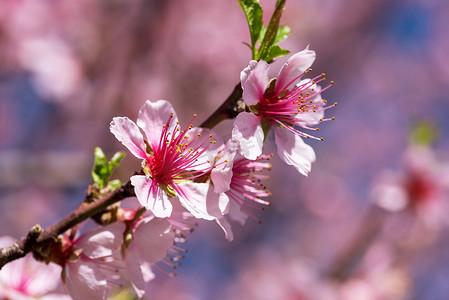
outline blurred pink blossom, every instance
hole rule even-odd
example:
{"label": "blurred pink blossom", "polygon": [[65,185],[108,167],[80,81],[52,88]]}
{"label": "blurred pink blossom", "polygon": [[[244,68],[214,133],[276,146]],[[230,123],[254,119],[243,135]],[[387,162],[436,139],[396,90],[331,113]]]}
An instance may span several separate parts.
{"label": "blurred pink blossom", "polygon": [[[54,263],[47,264],[37,261],[29,254],[23,258],[9,263],[2,268],[0,272],[0,299],[29,300],[37,299],[48,300],[54,300],[58,299],[67,300],[72,299],[67,295],[61,294],[55,291],[60,283],[60,276],[62,268]],[[12,245],[15,241],[12,237],[4,236],[0,238],[0,248]]]}

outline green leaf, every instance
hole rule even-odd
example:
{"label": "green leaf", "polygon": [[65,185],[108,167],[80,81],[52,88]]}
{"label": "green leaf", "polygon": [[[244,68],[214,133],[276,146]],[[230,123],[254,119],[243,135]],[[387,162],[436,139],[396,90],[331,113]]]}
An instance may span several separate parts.
{"label": "green leaf", "polygon": [[275,39],[278,34],[279,26],[281,17],[283,13],[285,5],[285,0],[277,0],[276,7],[269,24],[266,30],[266,32],[262,41],[256,58],[267,61],[266,58],[270,49],[274,43]]}
{"label": "green leaf", "polygon": [[270,62],[273,58],[283,56],[289,54],[290,52],[289,50],[283,49],[276,45],[272,45],[274,46],[271,46],[267,54],[264,59],[265,61]]}
{"label": "green leaf", "polygon": [[[125,154],[124,152],[117,152],[109,162],[101,148],[95,146],[94,153],[94,165],[91,173],[93,180],[98,186],[100,190],[109,184],[108,180],[112,173],[115,168],[118,167]],[[113,181],[113,185],[117,182]]]}
{"label": "green leaf", "polygon": [[275,45],[282,41],[286,39],[291,32],[291,30],[288,26],[284,25],[285,26],[280,26],[278,29],[276,36],[274,40],[273,45]]}
{"label": "green leaf", "polygon": [[[286,39],[291,32],[291,30],[288,26],[284,25],[279,27],[274,40],[273,43],[273,45],[277,44],[282,41]],[[262,43],[267,30],[267,27],[263,26],[260,33],[258,41],[260,45]]]}
{"label": "green leaf", "polygon": [[263,25],[263,21],[262,17],[263,15],[263,11],[260,5],[258,0],[238,0],[239,4],[246,16],[249,28],[252,48],[253,52],[253,59],[254,57],[255,45],[259,37],[261,29]]}

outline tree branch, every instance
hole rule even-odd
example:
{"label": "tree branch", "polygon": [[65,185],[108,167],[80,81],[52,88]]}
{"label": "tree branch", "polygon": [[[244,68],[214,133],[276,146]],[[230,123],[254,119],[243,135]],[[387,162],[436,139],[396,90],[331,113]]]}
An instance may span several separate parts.
{"label": "tree branch", "polygon": [[58,222],[52,225],[43,231],[39,225],[34,226],[27,235],[27,237],[9,247],[0,249],[0,269],[7,263],[25,256],[27,253],[44,248],[57,241],[57,237],[62,233],[92,216],[104,210],[110,205],[129,197],[135,196],[134,189],[129,180],[119,188],[102,196],[102,197],[91,203],[83,203],[70,214]]}
{"label": "tree branch", "polygon": [[205,121],[199,126],[211,129],[217,125],[217,124],[226,119],[231,119],[236,117],[240,111],[244,111],[241,109],[241,105],[239,101],[242,97],[242,88],[240,83],[238,83],[232,92],[219,108]]}

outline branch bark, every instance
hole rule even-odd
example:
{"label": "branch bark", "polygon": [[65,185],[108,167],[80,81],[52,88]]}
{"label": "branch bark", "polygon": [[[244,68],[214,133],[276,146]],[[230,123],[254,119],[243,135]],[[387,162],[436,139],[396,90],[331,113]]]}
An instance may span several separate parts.
{"label": "branch bark", "polygon": [[110,205],[129,197],[135,196],[134,189],[129,180],[119,188],[105,195],[91,203],[83,203],[69,215],[49,227],[43,231],[39,225],[34,226],[29,232],[25,238],[9,247],[0,249],[0,269],[7,263],[20,258],[31,252],[48,246],[52,243],[56,243],[58,236],[74,226],[94,215],[104,210]]}

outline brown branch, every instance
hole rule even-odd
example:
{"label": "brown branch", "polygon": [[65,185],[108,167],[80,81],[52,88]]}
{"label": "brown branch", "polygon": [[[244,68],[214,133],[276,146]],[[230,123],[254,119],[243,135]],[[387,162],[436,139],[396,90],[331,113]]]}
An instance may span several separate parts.
{"label": "brown branch", "polygon": [[129,180],[128,182],[115,190],[104,195],[92,203],[83,203],[70,214],[58,222],[52,225],[43,231],[39,225],[34,226],[27,235],[27,237],[9,247],[0,249],[0,269],[7,263],[25,256],[27,253],[44,248],[57,241],[57,237],[69,229],[96,214],[104,210],[110,205],[129,197],[135,196],[134,189]]}
{"label": "brown branch", "polygon": [[211,129],[217,125],[217,124],[226,119],[230,119],[234,118],[243,110],[241,107],[244,102],[240,103],[242,95],[242,88],[240,83],[238,83],[232,92],[219,108],[205,121],[199,126]]}

